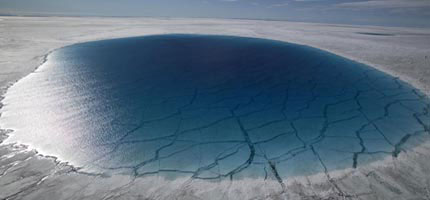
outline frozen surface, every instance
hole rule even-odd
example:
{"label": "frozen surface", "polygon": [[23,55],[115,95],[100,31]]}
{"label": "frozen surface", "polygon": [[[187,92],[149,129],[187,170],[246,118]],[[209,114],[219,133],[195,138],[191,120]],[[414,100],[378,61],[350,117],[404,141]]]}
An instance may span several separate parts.
{"label": "frozen surface", "polygon": [[397,157],[406,142],[412,137],[427,134],[425,122],[429,120],[430,101],[413,88],[399,80],[367,66],[309,47],[275,41],[240,37],[192,35],[162,35],[91,42],[75,45],[54,51],[40,68],[11,87],[5,95],[0,123],[2,127],[15,130],[7,141],[26,144],[46,155],[53,155],[83,169],[111,173],[117,171],[130,173],[134,176],[159,175],[174,179],[183,176],[196,179],[213,180],[252,178],[266,178],[271,173],[282,185],[285,178],[300,175],[311,175],[333,170],[358,166],[369,161],[366,155]]}
{"label": "frozen surface", "polygon": [[[357,168],[353,168],[353,158],[345,159],[348,167],[342,170],[322,169],[320,174],[283,179],[280,185],[276,164],[274,171],[269,162],[267,178],[220,179],[209,181],[184,177],[173,180],[166,176],[145,176],[111,175],[87,173],[62,163],[54,162],[53,158],[41,156],[20,145],[3,144],[0,148],[0,199],[163,199],[331,199],[429,199],[430,147],[425,142],[429,134],[416,134],[400,141],[402,152],[389,151],[392,155],[369,165],[361,165],[367,161],[382,159],[378,154],[361,154],[357,162]],[[44,54],[55,48],[80,41],[114,37],[134,36],[150,34],[179,32],[184,33],[226,34],[260,37],[305,44],[324,49],[370,65],[406,80],[428,94],[429,72],[428,64],[429,46],[429,30],[412,29],[348,26],[241,20],[181,19],[146,19],[84,18],[22,18],[6,17],[0,23],[2,29],[0,33],[2,49],[0,55],[1,77],[0,81],[3,87],[30,72],[43,60]],[[369,142],[366,147],[377,149],[382,144]],[[424,127],[428,132],[429,121],[423,121]],[[397,104],[392,104],[396,112],[400,109]],[[0,137],[4,139],[7,131],[3,130]],[[344,148],[348,148],[350,144],[344,144]]]}

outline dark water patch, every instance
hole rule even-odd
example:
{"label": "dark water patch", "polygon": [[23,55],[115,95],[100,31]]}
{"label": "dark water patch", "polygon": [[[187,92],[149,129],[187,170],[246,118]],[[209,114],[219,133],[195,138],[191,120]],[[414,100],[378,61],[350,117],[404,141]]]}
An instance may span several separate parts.
{"label": "dark water patch", "polygon": [[59,49],[48,56],[48,60],[39,69],[10,88],[5,97],[1,125],[16,130],[9,140],[28,144],[46,154],[53,155],[89,170],[101,170],[109,172],[124,172],[139,176],[159,174],[169,178],[184,176],[201,179],[232,179],[244,177],[263,178],[271,177],[281,183],[284,178],[297,175],[307,175],[350,167],[357,167],[374,160],[368,157],[396,156],[404,150],[403,145],[412,137],[422,134],[428,134],[429,110],[429,100],[409,85],[395,78],[362,64],[310,47],[263,39],[223,36],[185,35],[159,35],[82,43]]}
{"label": "dark water patch", "polygon": [[395,36],[395,34],[383,33],[368,32],[357,32],[357,34],[367,35],[378,36]]}

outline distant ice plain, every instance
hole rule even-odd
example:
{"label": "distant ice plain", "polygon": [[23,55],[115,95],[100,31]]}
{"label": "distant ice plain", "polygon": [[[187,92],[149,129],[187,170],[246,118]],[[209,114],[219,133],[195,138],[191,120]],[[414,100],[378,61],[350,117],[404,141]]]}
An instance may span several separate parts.
{"label": "distant ice plain", "polygon": [[[4,87],[31,72],[43,59],[44,55],[52,49],[76,42],[106,38],[165,33],[191,33],[239,35],[275,39],[304,44],[328,50],[337,54],[368,64],[405,80],[429,94],[429,39],[430,31],[423,29],[368,27],[242,20],[182,19],[141,19],[89,18],[84,20],[79,18],[26,18],[4,17],[0,24],[5,31],[0,33],[5,51],[0,52],[0,83]],[[424,144],[410,152],[403,154],[397,159],[390,159],[355,170],[346,170],[309,177],[296,178],[285,183],[286,188],[281,188],[275,180],[246,180],[216,183],[187,180],[169,182],[162,179],[137,179],[121,176],[107,177],[91,174],[82,174],[62,163],[54,163],[52,159],[36,155],[34,151],[28,152],[21,146],[0,145],[0,184],[2,188],[0,198],[23,199],[70,198],[74,199],[111,197],[123,199],[141,197],[156,199],[168,199],[173,198],[188,199],[196,197],[214,199],[231,198],[229,199],[302,198],[317,199],[330,197],[337,198],[366,199],[386,198],[403,196],[403,198],[424,197],[428,195],[429,173],[429,156],[428,144]],[[362,32],[379,34],[359,34]]]}

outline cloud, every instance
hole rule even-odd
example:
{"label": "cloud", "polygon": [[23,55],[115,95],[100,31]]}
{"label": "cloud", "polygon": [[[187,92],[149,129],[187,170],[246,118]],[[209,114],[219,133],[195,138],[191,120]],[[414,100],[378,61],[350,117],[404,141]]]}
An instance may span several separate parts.
{"label": "cloud", "polygon": [[287,6],[290,4],[288,2],[284,2],[282,3],[272,4],[268,6],[268,8],[283,7]]}
{"label": "cloud", "polygon": [[415,8],[430,7],[430,0],[366,0],[368,1],[351,2],[339,3],[335,5],[336,7],[340,8],[361,9],[371,9],[386,8],[390,8],[394,9],[399,8]]}

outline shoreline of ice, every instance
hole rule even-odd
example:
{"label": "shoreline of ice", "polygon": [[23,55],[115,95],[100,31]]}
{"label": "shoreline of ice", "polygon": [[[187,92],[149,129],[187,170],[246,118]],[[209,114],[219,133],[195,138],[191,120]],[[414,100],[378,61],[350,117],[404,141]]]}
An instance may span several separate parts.
{"label": "shoreline of ice", "polygon": [[[292,198],[305,197],[318,199],[330,197],[339,198],[343,197],[359,199],[361,194],[370,193],[368,185],[363,187],[367,183],[374,181],[378,182],[387,188],[379,194],[373,193],[362,197],[370,200],[369,195],[374,195],[374,198],[378,197],[389,197],[394,194],[398,195],[404,191],[408,191],[411,188],[404,187],[396,188],[396,183],[392,184],[393,180],[385,182],[389,173],[384,173],[395,167],[394,172],[411,173],[418,173],[415,171],[411,172],[407,170],[411,167],[411,160],[420,167],[421,172],[429,171],[421,166],[430,166],[430,163],[424,162],[429,159],[430,146],[429,142],[417,147],[412,151],[405,153],[399,155],[399,158],[395,159],[386,158],[385,160],[375,162],[365,167],[335,171],[325,174],[319,174],[314,176],[291,179],[284,183],[285,186],[280,185],[275,179],[269,181],[265,180],[256,181],[246,180],[245,182],[233,183],[227,180],[217,183],[202,183],[192,184],[187,180],[179,180],[169,184],[164,180],[157,177],[155,179],[134,177],[126,177],[119,175],[108,177],[101,175],[82,174],[75,168],[59,161],[54,157],[42,156],[35,151],[26,149],[26,147],[21,145],[0,144],[0,152],[5,153],[0,159],[0,185],[7,189],[0,193],[0,198],[35,198],[37,197],[42,198],[46,195],[54,195],[50,198],[59,198],[67,196],[72,189],[64,185],[52,184],[64,181],[68,178],[67,184],[85,185],[86,180],[80,179],[95,179],[101,183],[86,189],[89,194],[99,197],[109,194],[115,197],[115,192],[133,191],[140,195],[157,196],[161,199],[165,199],[173,197],[186,198],[198,195],[198,196],[217,199],[213,195],[214,191],[222,191],[227,190],[231,192],[226,195],[232,198],[253,198],[257,196],[264,198],[284,197],[288,196]],[[335,49],[322,48],[317,45],[311,45],[284,39],[283,41],[294,43],[303,44],[322,49],[336,54],[368,65],[376,68],[391,75],[397,75],[403,80],[422,90],[424,93],[429,94],[428,89],[420,83],[421,78],[410,78],[405,75],[398,75],[399,72],[369,61],[353,58],[344,53],[339,52]],[[91,36],[82,40],[70,41],[54,44],[45,44],[44,48],[50,52],[54,49],[60,48],[67,45],[92,40]],[[25,74],[20,77],[33,72],[28,72],[35,61],[45,58],[48,54],[33,56],[31,61],[24,61],[30,66],[22,67],[19,74]],[[412,191],[422,194],[428,194],[429,177],[424,178],[422,176],[430,173],[417,174],[421,176],[409,176],[411,177],[421,177],[427,186],[420,189],[416,188]],[[0,86],[5,87],[2,91],[2,98],[11,81],[17,82],[20,79],[8,80],[9,75],[4,82],[3,76],[0,76]],[[127,36],[128,32],[122,34],[100,37],[102,39]],[[14,62],[7,59],[3,60],[3,55],[1,54],[0,66]],[[262,193],[254,190],[261,190],[261,184],[268,186],[265,190],[267,194],[261,196]],[[53,188],[42,186],[51,184],[55,185],[56,190],[65,192],[51,193]],[[34,168],[29,169],[24,167],[17,170],[12,170],[21,164],[23,165],[27,164]],[[3,129],[0,135],[1,143],[5,138],[7,133]],[[143,194],[139,187],[132,187],[136,185],[149,188]],[[259,37],[271,39],[278,39],[275,37],[268,36],[264,37],[255,35],[252,37]],[[202,187],[212,187],[213,191],[204,190]],[[40,172],[34,173],[27,173],[37,171],[34,167],[40,167]],[[339,180],[352,179],[346,184]],[[233,192],[228,187],[234,185],[233,191],[240,191],[237,193]],[[125,184],[114,184],[115,181],[120,181]],[[160,183],[158,186],[151,184],[156,181]],[[182,186],[186,184],[184,188],[175,188],[179,185]],[[21,176],[25,177],[22,179],[13,179]],[[426,69],[421,69],[424,71],[423,76],[427,73]],[[164,191],[169,187],[172,192]],[[302,23],[295,23],[287,22],[290,24],[304,24]],[[243,34],[239,34],[247,37],[249,33]],[[413,193],[404,193],[404,195],[412,195]],[[79,199],[86,196],[82,193]],[[62,18],[55,18],[61,22]],[[24,179],[24,182],[29,184],[21,184]],[[193,19],[189,21],[197,21],[199,20]],[[317,24],[316,27],[324,25]],[[134,34],[145,35],[145,34],[134,33]],[[131,33],[131,36],[138,36]],[[171,25],[166,25],[167,29]],[[47,170],[42,168],[47,166]],[[80,180],[75,180],[72,178],[77,178]],[[347,188],[349,184],[352,188]],[[382,37],[380,36],[370,36],[373,37]],[[107,186],[114,187],[109,189]],[[6,20],[10,17],[4,17]],[[24,20],[30,18],[21,18]],[[424,83],[429,80],[423,80]],[[80,176],[89,176],[85,178]],[[70,182],[74,180],[75,184]],[[164,183],[168,185],[163,187]],[[220,186],[215,189],[214,186]],[[6,82],[8,86],[3,83]],[[255,196],[248,196],[251,194]]]}

